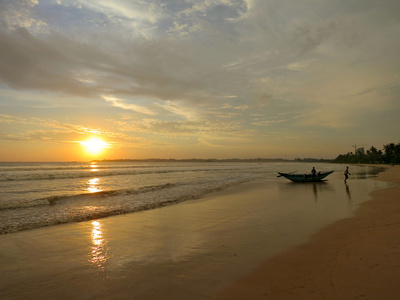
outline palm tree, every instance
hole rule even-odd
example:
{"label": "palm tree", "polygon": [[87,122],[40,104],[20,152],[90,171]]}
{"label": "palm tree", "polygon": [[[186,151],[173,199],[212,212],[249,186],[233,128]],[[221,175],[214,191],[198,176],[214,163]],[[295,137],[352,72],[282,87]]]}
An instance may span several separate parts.
{"label": "palm tree", "polygon": [[391,144],[384,145],[384,149],[385,155],[384,153],[385,162],[388,163],[399,163],[400,161],[400,144],[399,142],[396,146],[394,143],[389,143]]}

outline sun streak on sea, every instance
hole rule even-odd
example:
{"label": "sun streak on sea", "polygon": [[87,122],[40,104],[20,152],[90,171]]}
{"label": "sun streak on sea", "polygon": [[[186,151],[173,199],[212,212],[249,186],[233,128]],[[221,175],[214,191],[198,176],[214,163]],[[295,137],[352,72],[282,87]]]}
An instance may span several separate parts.
{"label": "sun streak on sea", "polygon": [[108,251],[107,240],[104,239],[103,235],[102,224],[98,221],[94,221],[91,223],[92,225],[91,240],[92,244],[90,249],[89,262],[96,267],[103,270],[106,263],[109,259]]}
{"label": "sun streak on sea", "polygon": [[100,180],[100,178],[92,178],[94,179],[89,179],[87,183],[89,185],[87,189],[89,193],[94,193],[103,191],[99,188]]}

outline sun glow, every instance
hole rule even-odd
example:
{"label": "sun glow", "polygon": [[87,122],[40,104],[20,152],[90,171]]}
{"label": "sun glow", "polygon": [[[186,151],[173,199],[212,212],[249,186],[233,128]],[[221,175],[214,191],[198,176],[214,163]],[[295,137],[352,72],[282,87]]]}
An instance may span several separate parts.
{"label": "sun glow", "polygon": [[108,143],[98,138],[91,138],[91,139],[84,141],[82,141],[80,142],[82,146],[84,146],[87,152],[94,155],[98,154],[108,147]]}

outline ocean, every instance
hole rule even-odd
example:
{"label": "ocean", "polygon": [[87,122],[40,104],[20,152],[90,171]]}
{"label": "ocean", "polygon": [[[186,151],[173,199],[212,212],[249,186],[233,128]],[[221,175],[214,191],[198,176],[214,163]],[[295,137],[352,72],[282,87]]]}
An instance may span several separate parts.
{"label": "ocean", "polygon": [[[308,173],[315,164],[318,171],[336,170],[343,174],[342,165],[287,162],[229,162],[219,161],[209,162],[205,161],[195,162],[186,161],[150,162],[134,161],[108,162],[23,163],[14,163],[6,162],[0,163],[0,234],[16,232],[46,226],[97,219],[109,216],[138,212],[200,198],[212,192],[250,181],[262,180],[277,181],[277,171],[289,172],[294,171]],[[375,176],[379,168],[353,167],[353,179],[357,173],[359,178]]]}

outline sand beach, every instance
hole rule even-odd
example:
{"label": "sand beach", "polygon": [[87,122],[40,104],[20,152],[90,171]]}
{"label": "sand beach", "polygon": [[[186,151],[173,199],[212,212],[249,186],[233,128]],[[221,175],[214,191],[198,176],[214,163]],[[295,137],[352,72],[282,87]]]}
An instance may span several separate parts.
{"label": "sand beach", "polygon": [[307,243],[283,253],[261,264],[256,270],[236,281],[221,293],[219,299],[391,299],[396,299],[400,297],[400,288],[398,281],[400,274],[400,242],[398,237],[400,230],[400,166],[389,167],[386,172],[380,174],[377,179],[394,183],[396,185],[389,188],[371,192],[372,200],[362,204],[354,217],[342,220],[328,226],[314,235]]}
{"label": "sand beach", "polygon": [[83,222],[44,227],[0,236],[0,299],[305,299],[392,299],[400,294],[398,285],[400,246],[398,239],[399,193],[400,167],[391,167],[374,179],[367,176],[353,177],[344,185],[342,173],[334,173],[328,183],[312,184],[293,184],[285,180],[256,180],[211,193],[204,197],[157,209]]}

